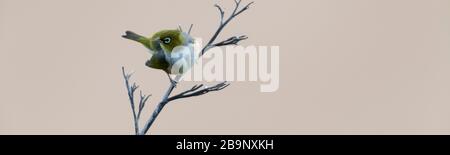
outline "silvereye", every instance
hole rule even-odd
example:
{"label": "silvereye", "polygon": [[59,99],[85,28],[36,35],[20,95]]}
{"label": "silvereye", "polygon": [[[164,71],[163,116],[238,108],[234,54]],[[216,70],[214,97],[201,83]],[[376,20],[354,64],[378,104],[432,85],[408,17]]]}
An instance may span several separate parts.
{"label": "silvereye", "polygon": [[[195,56],[193,48],[194,39],[188,34],[179,30],[163,30],[156,33],[151,37],[148,38],[130,31],[126,31],[126,34],[121,37],[132,40],[140,43],[149,49],[150,54],[152,54],[151,58],[144,64],[151,68],[164,70],[167,74],[167,75],[171,74],[180,75],[186,72],[194,63]],[[169,75],[171,82],[176,82],[172,80]]]}

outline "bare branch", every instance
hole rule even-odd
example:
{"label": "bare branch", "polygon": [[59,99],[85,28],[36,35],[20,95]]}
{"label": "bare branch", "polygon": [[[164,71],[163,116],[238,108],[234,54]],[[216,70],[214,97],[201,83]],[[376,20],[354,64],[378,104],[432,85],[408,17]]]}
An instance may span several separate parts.
{"label": "bare branch", "polygon": [[140,91],[140,97],[138,110],[137,119],[138,121],[140,118],[140,116],[143,109],[144,108],[147,101],[151,95],[144,95],[143,96],[142,91]]}
{"label": "bare branch", "polygon": [[132,74],[128,73],[125,72],[125,68],[123,66],[122,68],[122,72],[127,90],[132,111],[134,124],[135,132],[136,136],[137,135],[140,133],[139,122],[141,114],[145,106],[147,101],[151,95],[146,95],[141,92],[143,91],[140,91],[140,96],[138,108],[138,112],[136,114],[136,107],[134,97],[134,95],[135,91],[140,87],[135,83],[133,83],[130,87],[130,81]]}
{"label": "bare branch", "polygon": [[133,74],[129,74],[125,73],[125,70],[123,66],[122,68],[122,72],[125,82],[130,103],[132,111],[133,117],[134,122],[135,134],[138,134],[139,132],[138,120],[135,108],[134,97],[134,93],[135,91],[138,87],[135,83],[131,86],[130,87],[129,81],[132,75]]}
{"label": "bare branch", "polygon": [[195,85],[190,89],[180,93],[180,94],[177,95],[184,95],[184,94],[192,92],[197,90],[202,87],[203,87],[203,84],[199,84],[201,85]]}
{"label": "bare branch", "polygon": [[175,83],[170,83],[169,87],[166,92],[164,96],[163,97],[162,101],[159,103],[158,104],[156,108],[153,112],[153,113],[147,121],[143,129],[143,130],[138,133],[140,135],[145,135],[147,133],[151,126],[154,122],[159,114],[167,103],[169,102],[168,99],[168,95],[169,97],[172,91],[173,91],[177,84]]}
{"label": "bare branch", "polygon": [[241,0],[234,0],[235,4],[235,7],[233,11],[232,15],[234,15],[239,7],[239,6],[241,2]]}
{"label": "bare branch", "polygon": [[251,2],[241,9],[239,9],[240,3],[241,5],[241,0],[235,0],[235,7],[231,15],[224,21],[224,13],[223,9],[217,4],[213,6],[217,7],[220,13],[220,24],[218,28],[212,37],[201,51],[200,56],[204,54],[205,52],[211,48],[220,46],[231,45],[235,45],[239,42],[248,38],[244,36],[236,37],[232,37],[227,40],[214,44],[214,42],[217,38],[221,32],[230,21],[243,12],[249,9],[250,5],[251,5],[255,2]]}
{"label": "bare branch", "polygon": [[239,37],[234,36],[228,39],[218,43],[212,45],[215,47],[225,46],[230,45],[237,45],[237,43],[243,40],[248,39],[248,37],[244,35],[243,36],[239,36]]}
{"label": "bare branch", "polygon": [[148,131],[156,119],[159,114],[165,106],[166,105],[171,101],[178,99],[191,97],[195,96],[199,96],[213,91],[218,91],[223,89],[230,85],[229,84],[225,82],[223,82],[211,87],[207,87],[203,89],[199,89],[205,85],[202,84],[193,86],[192,88],[172,97],[168,98],[176,86],[178,84],[174,83],[171,83],[164,96],[162,100],[158,104],[155,109],[153,113],[148,120],[145,125],[143,129],[138,133],[141,135],[145,135]]}
{"label": "bare branch", "polygon": [[193,27],[193,24],[191,24],[189,30],[188,29],[188,34],[190,34]]}
{"label": "bare branch", "polygon": [[218,8],[220,15],[220,24],[223,24],[224,14],[224,12],[222,8],[217,4],[213,5],[217,8]]}
{"label": "bare branch", "polygon": [[198,90],[200,88],[204,86],[202,85],[196,85],[189,90],[183,92],[179,94],[169,98],[168,100],[169,102],[178,99],[191,97],[198,96],[209,93],[209,92],[218,91],[223,89],[231,85],[226,82],[221,82],[223,83],[220,83],[211,87],[206,87],[202,89]]}
{"label": "bare branch", "polygon": [[233,15],[236,16],[249,9],[250,8],[250,4],[251,5],[255,2],[251,2],[248,4],[239,11],[238,12]]}

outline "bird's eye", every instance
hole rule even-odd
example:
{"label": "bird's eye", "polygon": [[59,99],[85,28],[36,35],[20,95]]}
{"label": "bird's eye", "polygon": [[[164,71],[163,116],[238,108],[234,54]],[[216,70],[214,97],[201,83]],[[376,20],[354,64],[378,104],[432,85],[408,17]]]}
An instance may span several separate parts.
{"label": "bird's eye", "polygon": [[164,38],[162,41],[164,42],[162,43],[169,44],[171,42],[171,38],[169,37]]}

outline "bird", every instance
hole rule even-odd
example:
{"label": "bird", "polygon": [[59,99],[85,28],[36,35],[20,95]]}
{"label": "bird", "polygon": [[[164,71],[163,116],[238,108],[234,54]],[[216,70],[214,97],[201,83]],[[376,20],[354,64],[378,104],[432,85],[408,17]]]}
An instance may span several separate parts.
{"label": "bird", "polygon": [[[169,78],[170,82],[175,83],[179,80],[179,78],[191,68],[194,63],[196,59],[193,48],[194,40],[188,33],[184,32],[180,29],[173,29],[161,30],[155,33],[151,37],[147,37],[138,34],[132,31],[126,31],[122,37],[139,43],[149,50],[151,57],[150,59],[146,61],[145,66],[155,69],[161,70],[165,72]],[[176,75],[176,80],[172,79],[170,75]]]}

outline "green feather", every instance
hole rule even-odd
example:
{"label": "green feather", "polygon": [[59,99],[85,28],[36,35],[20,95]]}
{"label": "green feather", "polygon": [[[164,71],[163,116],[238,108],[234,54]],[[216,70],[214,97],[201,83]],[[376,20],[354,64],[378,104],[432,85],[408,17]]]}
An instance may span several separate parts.
{"label": "green feather", "polygon": [[170,73],[169,68],[170,64],[166,61],[165,56],[163,52],[159,52],[153,55],[152,55],[151,59],[147,61],[145,65],[151,68],[164,70],[165,72]]}
{"label": "green feather", "polygon": [[[166,52],[170,53],[175,47],[180,46],[187,45],[187,44],[192,42],[190,37],[186,34],[179,30],[163,30],[156,33],[155,34],[151,39],[152,40],[158,40],[159,38],[159,42],[162,49]],[[165,43],[160,40],[162,40],[166,38],[170,38],[170,43]]]}
{"label": "green feather", "polygon": [[142,44],[149,49],[153,51],[154,51],[151,45],[151,43],[149,39],[145,37],[135,33],[131,31],[126,31],[126,34],[121,37],[132,40],[138,42]]}

